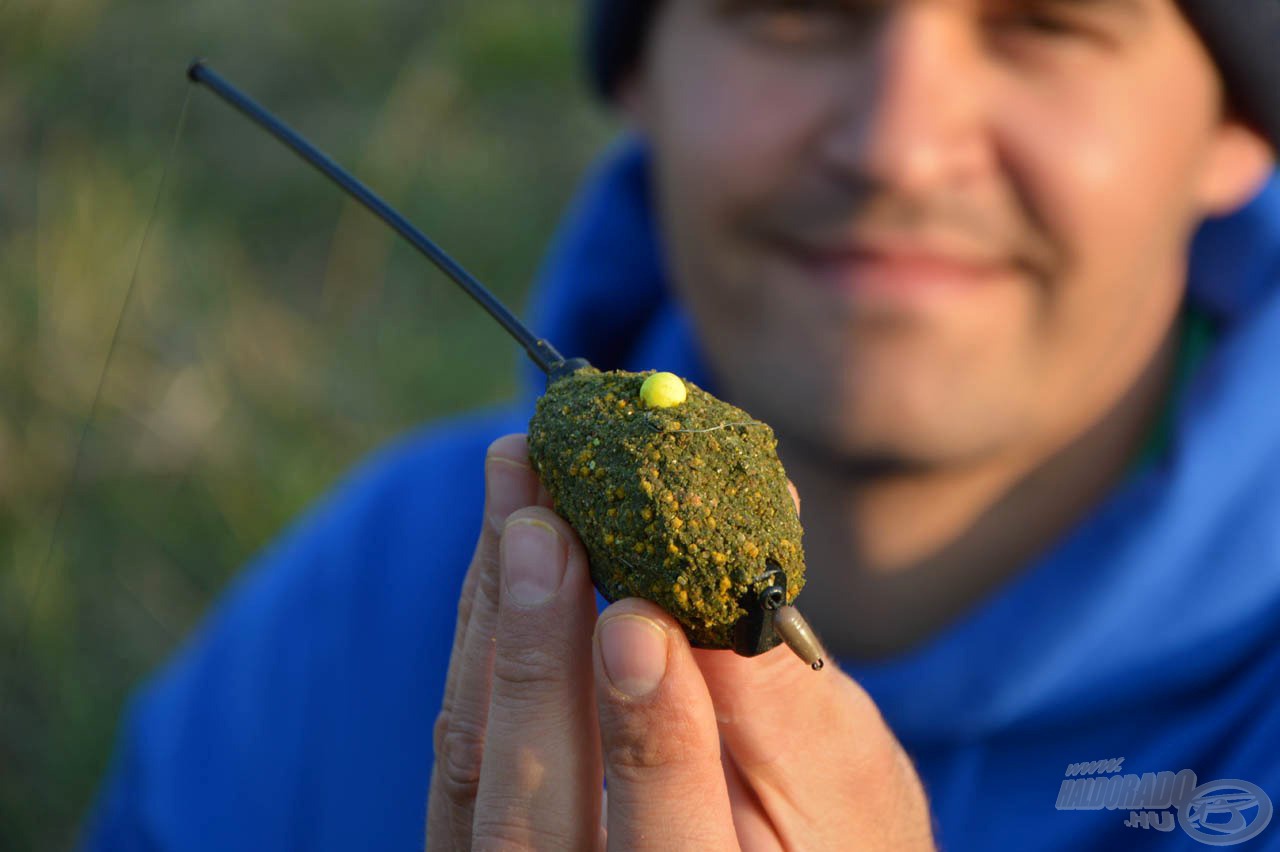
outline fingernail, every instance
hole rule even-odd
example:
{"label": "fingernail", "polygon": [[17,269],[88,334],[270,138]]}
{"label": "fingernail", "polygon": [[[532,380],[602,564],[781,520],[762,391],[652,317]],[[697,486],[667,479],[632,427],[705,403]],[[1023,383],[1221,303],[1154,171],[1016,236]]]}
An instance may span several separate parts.
{"label": "fingernail", "polygon": [[664,677],[667,666],[668,646],[665,630],[653,620],[637,615],[618,615],[603,623],[598,631],[603,668],[613,686],[626,695],[636,698],[642,697],[653,691]]}
{"label": "fingernail", "polygon": [[486,458],[485,468],[486,498],[485,510],[488,519],[495,531],[501,531],[508,516],[519,508],[533,504],[528,486],[532,471],[530,467],[517,461],[500,456],[491,455]]}
{"label": "fingernail", "polygon": [[565,543],[551,526],[543,521],[522,518],[507,525],[504,530],[500,546],[506,589],[511,600],[522,606],[533,606],[544,602],[558,590],[563,579],[567,554]]}

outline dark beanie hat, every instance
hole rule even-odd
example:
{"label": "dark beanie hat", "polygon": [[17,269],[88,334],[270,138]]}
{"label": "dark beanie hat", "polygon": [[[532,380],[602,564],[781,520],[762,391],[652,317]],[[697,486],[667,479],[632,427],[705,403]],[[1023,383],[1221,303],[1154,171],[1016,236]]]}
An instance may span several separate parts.
{"label": "dark beanie hat", "polygon": [[[1280,0],[1177,0],[1189,21],[1198,30],[1219,67],[1231,100],[1247,120],[1255,124],[1270,140],[1274,148],[1280,149]],[[588,66],[595,89],[606,98],[612,96],[622,75],[636,65],[657,0],[589,0],[586,40]]]}

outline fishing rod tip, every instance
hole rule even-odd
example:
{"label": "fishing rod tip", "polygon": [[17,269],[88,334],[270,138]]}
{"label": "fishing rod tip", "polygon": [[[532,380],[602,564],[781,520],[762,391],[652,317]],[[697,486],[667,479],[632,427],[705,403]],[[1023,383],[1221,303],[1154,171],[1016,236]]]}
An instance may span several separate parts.
{"label": "fishing rod tip", "polygon": [[195,57],[189,64],[186,71],[186,75],[190,81],[197,83],[202,82],[202,74],[206,60],[204,57]]}

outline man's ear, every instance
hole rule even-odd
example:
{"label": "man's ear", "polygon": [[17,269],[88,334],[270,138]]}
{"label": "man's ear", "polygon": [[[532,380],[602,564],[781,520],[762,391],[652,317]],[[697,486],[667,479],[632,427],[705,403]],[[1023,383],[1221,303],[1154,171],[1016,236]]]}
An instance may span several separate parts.
{"label": "man's ear", "polygon": [[1201,210],[1205,216],[1220,216],[1230,214],[1247,204],[1259,191],[1276,168],[1275,152],[1268,141],[1259,130],[1233,116],[1224,118],[1211,143],[1199,193]]}

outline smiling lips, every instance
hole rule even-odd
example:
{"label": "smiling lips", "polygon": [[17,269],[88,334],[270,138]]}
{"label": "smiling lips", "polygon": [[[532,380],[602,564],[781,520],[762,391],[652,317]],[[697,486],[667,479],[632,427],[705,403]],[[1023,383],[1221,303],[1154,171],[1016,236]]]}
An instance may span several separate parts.
{"label": "smiling lips", "polygon": [[926,244],[919,241],[879,241],[832,246],[786,243],[783,251],[803,273],[802,277],[824,289],[836,292],[853,301],[907,306],[926,300],[961,298],[1007,277],[1013,272],[1013,263],[1007,259],[990,257],[955,247]]}

